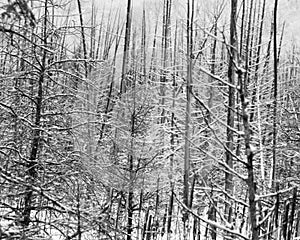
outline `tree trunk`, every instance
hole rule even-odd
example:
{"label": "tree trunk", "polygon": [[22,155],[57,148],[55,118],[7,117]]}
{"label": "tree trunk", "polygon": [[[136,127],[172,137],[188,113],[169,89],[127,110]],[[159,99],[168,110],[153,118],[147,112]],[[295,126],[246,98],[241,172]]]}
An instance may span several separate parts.
{"label": "tree trunk", "polygon": [[28,177],[28,187],[26,187],[26,193],[24,197],[24,208],[22,213],[22,217],[21,224],[24,229],[28,228],[31,221],[30,217],[32,209],[33,199],[33,191],[34,193],[33,187],[35,180],[38,175],[37,169],[38,161],[38,153],[40,149],[41,139],[41,127],[42,113],[43,91],[43,86],[45,78],[46,65],[47,51],[46,49],[47,45],[47,32],[48,4],[48,0],[46,0],[44,6],[44,15],[43,44],[45,47],[42,58],[41,65],[38,82],[38,88],[36,100],[36,107],[35,112],[34,127],[32,137],[31,149],[30,151],[29,160],[26,167],[26,174]]}
{"label": "tree trunk", "polygon": [[128,0],[127,3],[126,23],[125,36],[124,49],[123,54],[122,73],[121,79],[120,94],[125,93],[126,91],[126,85],[127,85],[126,81],[127,70],[129,51],[130,41],[131,27],[132,9],[131,4],[131,0]]}
{"label": "tree trunk", "polygon": [[[189,204],[189,183],[190,161],[190,133],[191,111],[191,101],[192,79],[192,60],[191,56],[193,47],[192,38],[193,31],[192,30],[193,17],[193,13],[194,0],[188,0],[187,3],[187,66],[186,89],[186,101],[185,134],[184,157],[184,178],[183,201],[188,208]],[[187,238],[188,224],[188,213],[186,210],[183,217],[184,231],[184,240],[188,239]]]}
{"label": "tree trunk", "polygon": [[[235,85],[236,79],[236,70],[234,64],[237,58],[237,49],[238,49],[236,24],[237,18],[237,0],[231,0],[231,9],[230,32],[230,45],[228,75],[228,80],[231,85]],[[226,164],[231,168],[233,168],[233,158],[232,153],[234,149],[233,138],[234,134],[232,129],[234,129],[235,102],[235,88],[230,86],[229,85],[228,98],[228,103],[227,122],[226,145],[227,148],[226,153]],[[233,177],[231,173],[225,172],[225,190],[229,195],[233,195]],[[229,214],[230,204],[226,204],[225,213],[228,221],[231,222]]]}
{"label": "tree trunk", "polygon": [[168,72],[169,60],[170,56],[169,58],[170,32],[171,11],[172,1],[170,0],[164,0],[163,17],[163,30],[162,37],[163,35],[162,46],[162,65],[163,67],[162,72],[163,70],[160,80],[160,88],[161,104],[162,108],[161,115],[161,121],[162,125],[165,121],[165,111],[166,105],[165,107],[166,101],[166,85]]}
{"label": "tree trunk", "polygon": [[284,215],[282,221],[282,235],[284,240],[287,240],[287,234],[288,226],[288,222],[289,210],[290,204],[287,199],[285,203],[285,208]]}
{"label": "tree trunk", "polygon": [[289,218],[289,224],[288,229],[287,240],[291,240],[293,235],[294,230],[293,226],[294,220],[295,211],[297,198],[297,188],[295,187],[293,191],[293,196],[291,204],[291,212]]}
{"label": "tree trunk", "polygon": [[276,173],[276,162],[277,134],[277,94],[278,90],[277,83],[277,74],[278,70],[277,67],[278,63],[277,52],[277,12],[278,0],[275,0],[274,13],[274,18],[273,22],[274,26],[273,50],[274,71],[274,81],[273,102],[273,132],[272,153],[272,158],[271,179],[270,184],[273,188],[274,186],[275,179]]}

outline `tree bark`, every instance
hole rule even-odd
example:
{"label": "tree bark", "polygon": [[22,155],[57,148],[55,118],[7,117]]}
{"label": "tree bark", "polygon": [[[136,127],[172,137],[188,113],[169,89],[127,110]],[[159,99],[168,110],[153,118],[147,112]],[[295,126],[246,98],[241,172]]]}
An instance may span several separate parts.
{"label": "tree bark", "polygon": [[244,133],[245,149],[247,160],[247,167],[248,177],[247,182],[249,193],[249,199],[248,197],[249,203],[250,225],[251,226],[252,240],[257,240],[258,238],[258,233],[256,215],[256,203],[255,198],[256,188],[254,176],[254,168],[253,164],[254,158],[254,153],[252,148],[251,147],[250,138],[251,140],[251,133],[249,121],[249,116],[247,110],[247,102],[246,100],[248,96],[246,86],[246,81],[244,78],[244,83],[240,82],[240,95],[242,107],[242,113],[244,129]]}
{"label": "tree bark", "polygon": [[131,0],[128,0],[127,3],[126,23],[125,36],[124,48],[123,55],[122,72],[120,90],[120,94],[125,93],[126,91],[126,84],[127,86],[126,80],[127,70],[129,51],[130,41],[131,27],[132,9],[131,4]]}
{"label": "tree bark", "polygon": [[276,162],[277,134],[277,91],[278,93],[277,74],[278,70],[277,67],[278,63],[277,52],[277,12],[278,0],[275,0],[274,11],[274,18],[273,22],[274,26],[273,50],[273,58],[274,64],[273,62],[274,72],[274,81],[273,102],[273,131],[272,152],[272,159],[271,178],[270,184],[273,188],[274,186],[275,179],[276,173]]}
{"label": "tree bark", "polygon": [[[191,111],[191,102],[192,80],[192,60],[191,56],[193,47],[192,38],[193,30],[192,32],[193,12],[194,0],[188,0],[187,3],[187,60],[186,93],[186,97],[185,130],[185,134],[184,157],[184,178],[183,201],[188,208],[189,204],[189,184],[190,162],[190,133]],[[184,231],[184,239],[187,239],[188,217],[188,213],[186,210],[183,217]]]}
{"label": "tree bark", "polygon": [[44,6],[44,15],[43,44],[45,48],[43,52],[38,82],[38,88],[36,100],[36,105],[34,125],[30,154],[28,163],[26,167],[26,173],[28,177],[28,185],[26,188],[26,193],[24,197],[24,209],[22,213],[22,217],[21,224],[24,229],[28,227],[31,221],[30,217],[32,209],[33,199],[33,186],[38,175],[37,169],[38,161],[38,153],[40,149],[41,139],[41,128],[42,112],[43,90],[43,86],[45,78],[46,65],[47,51],[46,49],[47,45],[47,29],[48,7],[48,0],[46,0]]}
{"label": "tree bark", "polygon": [[293,191],[293,196],[291,204],[291,212],[289,218],[288,232],[287,236],[287,240],[291,240],[293,235],[294,229],[293,227],[294,219],[295,212],[297,199],[297,188],[295,187]]}
{"label": "tree bark", "polygon": [[[235,85],[236,79],[236,72],[234,64],[236,62],[238,45],[237,40],[237,32],[236,28],[237,14],[237,0],[231,0],[231,9],[230,32],[230,48],[229,57],[228,78],[230,85]],[[226,148],[227,146],[226,155],[226,164],[231,168],[233,168],[233,158],[232,153],[234,149],[233,138],[234,134],[232,129],[234,128],[235,103],[235,88],[230,86],[229,85],[228,96],[228,106],[227,119],[226,142]],[[229,195],[233,195],[233,177],[231,173],[225,172],[225,190]],[[231,221],[229,214],[230,204],[226,204],[225,213],[229,222]]]}

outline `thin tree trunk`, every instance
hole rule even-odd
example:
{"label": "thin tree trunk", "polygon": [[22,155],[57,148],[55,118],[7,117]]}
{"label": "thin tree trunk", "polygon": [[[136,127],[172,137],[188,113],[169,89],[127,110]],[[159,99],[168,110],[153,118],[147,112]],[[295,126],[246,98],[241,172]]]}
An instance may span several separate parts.
{"label": "thin tree trunk", "polygon": [[171,191],[169,203],[168,212],[167,230],[167,239],[170,239],[171,237],[171,233],[172,233],[171,229],[172,221],[173,210],[174,200],[174,183],[171,183]]}
{"label": "thin tree trunk", "polygon": [[96,51],[95,59],[98,59],[100,56],[100,51],[102,39],[102,30],[104,23],[104,13],[105,11],[103,10],[100,24],[99,29],[99,33],[97,43],[97,48],[96,48],[95,47],[94,52],[95,50],[96,49]]}
{"label": "thin tree trunk", "polygon": [[287,236],[288,224],[288,220],[290,203],[289,204],[288,200],[286,200],[285,205],[285,209],[283,218],[282,223],[282,235],[284,240],[287,240]]}
{"label": "thin tree trunk", "polygon": [[[191,9],[191,5],[194,6],[194,0],[187,0],[187,66],[186,89],[186,101],[185,134],[184,157],[184,178],[183,201],[188,208],[189,204],[189,184],[190,162],[190,133],[191,111],[191,103],[192,81],[192,58],[191,58],[193,46],[192,39],[192,24],[193,20],[192,18],[193,14],[192,13],[194,9]],[[184,240],[188,239],[188,213],[186,210],[183,214],[184,236]]]}
{"label": "thin tree trunk", "polygon": [[119,229],[119,225],[118,227],[119,222],[119,218],[121,210],[122,199],[122,195],[121,193],[118,201],[117,208],[115,223],[115,234],[114,239],[117,240],[118,238],[118,233],[117,229]]}
{"label": "thin tree trunk", "polygon": [[[261,117],[260,102],[260,85],[261,83],[259,79],[259,65],[260,59],[261,49],[264,21],[265,12],[266,0],[264,0],[263,3],[261,16],[260,23],[259,35],[257,52],[256,55],[256,64],[254,80],[255,82],[255,88],[253,92],[252,99],[253,106],[256,100],[257,108],[258,129],[259,134],[260,158],[260,168],[262,183],[262,191],[264,194],[265,184],[265,170],[264,155],[264,151],[262,141]],[[254,118],[254,110],[250,115],[250,122],[252,122]]]}
{"label": "thin tree trunk", "polygon": [[[136,75],[135,73],[133,77],[132,90],[132,98],[133,104],[132,108],[131,121],[131,129],[130,133],[131,141],[130,152],[128,158],[129,181],[129,187],[127,203],[127,215],[128,213],[127,220],[127,240],[131,240],[132,238],[133,224],[133,211],[134,185],[133,187],[135,177],[134,162],[134,157],[135,148],[134,150],[135,144],[135,140],[136,134],[135,130],[136,122]],[[133,46],[133,56],[131,57],[135,58],[135,39],[134,37]],[[135,62],[133,67],[136,71],[135,66]]]}
{"label": "thin tree trunk", "polygon": [[297,220],[295,230],[295,237],[298,237],[299,235],[300,228],[299,230],[300,226],[300,211],[297,212],[297,217],[296,222]]}
{"label": "thin tree trunk", "polygon": [[[118,37],[116,40],[114,55],[112,65],[113,65],[113,69],[111,74],[108,78],[108,79],[110,82],[109,90],[108,92],[107,101],[104,112],[104,120],[101,126],[100,134],[98,142],[98,144],[101,143],[102,140],[105,133],[106,122],[108,117],[107,115],[109,112],[113,107],[113,99],[112,101],[113,96],[113,92],[114,84],[116,69],[116,64],[117,54],[119,47],[121,37]],[[124,26],[124,24],[120,30],[118,27],[116,34],[117,35],[118,35],[122,34]]]}
{"label": "thin tree trunk", "polygon": [[278,70],[277,67],[278,63],[277,52],[277,12],[278,0],[275,0],[274,11],[274,23],[273,21],[274,27],[273,50],[274,71],[274,81],[273,102],[273,132],[272,153],[272,158],[271,179],[270,184],[273,188],[274,187],[276,172],[276,157],[277,151],[276,153],[277,143],[277,94],[278,90],[277,75]]}
{"label": "thin tree trunk", "polygon": [[253,7],[253,0],[251,0],[249,12],[248,27],[248,33],[246,41],[246,53],[245,62],[246,60],[244,79],[239,75],[242,73],[238,72],[239,76],[240,97],[242,108],[242,118],[243,120],[244,132],[245,150],[247,158],[247,165],[248,177],[247,182],[249,193],[249,204],[250,224],[251,228],[252,240],[258,240],[258,234],[256,214],[256,204],[255,197],[256,189],[254,175],[254,170],[253,161],[254,156],[253,149],[251,149],[251,141],[250,143],[251,136],[250,121],[248,113],[248,104],[247,100],[249,97],[248,91],[249,79],[248,73],[250,57],[248,52],[250,51],[250,37],[251,27]]}
{"label": "thin tree trunk", "polygon": [[145,6],[143,6],[143,13],[142,30],[141,48],[142,49],[141,53],[141,57],[142,63],[141,70],[142,74],[143,72],[144,84],[146,84],[147,78],[146,68],[147,64],[147,51],[146,46],[146,19]]}
{"label": "thin tree trunk", "polygon": [[[211,204],[208,215],[208,219],[213,220],[211,221],[216,221],[217,219],[217,214],[216,216],[217,210],[216,212],[217,203],[216,201],[212,201]],[[211,238],[212,240],[216,240],[217,238],[217,228],[214,226],[210,226],[210,232]]]}
{"label": "thin tree trunk", "polygon": [[[28,162],[26,166],[26,174],[28,177],[28,187],[26,187],[26,193],[23,200],[24,202],[24,209],[22,213],[22,219],[21,224],[25,232],[27,227],[28,228],[31,221],[30,216],[32,211],[33,197],[33,186],[38,175],[37,169],[38,159],[38,153],[40,149],[41,141],[41,129],[42,113],[43,91],[44,91],[43,86],[45,79],[46,64],[47,52],[47,32],[48,4],[48,0],[46,0],[44,6],[44,15],[43,38],[42,43],[45,47],[43,53],[41,64],[41,67],[39,75],[38,84],[38,90],[36,100],[36,106],[34,123],[34,127],[32,137],[31,148]],[[24,236],[26,240],[26,232]]]}
{"label": "thin tree trunk", "polygon": [[154,37],[152,47],[152,51],[150,64],[149,77],[150,79],[154,79],[155,81],[155,78],[156,74],[153,74],[156,68],[156,53],[157,37],[158,23],[158,19],[156,19],[154,34]]}
{"label": "thin tree trunk", "polygon": [[[91,22],[91,26],[90,35],[91,33],[90,42],[90,51],[89,55],[90,59],[93,59],[95,55],[96,37],[96,29],[95,25],[96,19],[95,0],[92,0],[92,7]],[[90,65],[89,71],[91,71],[91,67]]]}
{"label": "thin tree trunk", "polygon": [[[78,9],[79,13],[80,23],[81,29],[81,33],[83,49],[84,59],[88,59],[87,56],[88,56],[86,42],[84,27],[83,17],[81,5],[81,1],[79,0],[77,0]],[[85,71],[85,76],[87,79],[88,73],[88,68],[87,61],[84,61]]]}
{"label": "thin tree trunk", "polygon": [[163,25],[163,33],[162,50],[163,64],[162,62],[163,68],[163,72],[160,81],[161,82],[160,89],[161,103],[162,107],[161,116],[161,121],[162,125],[165,121],[165,117],[166,91],[166,84],[168,72],[167,67],[168,69],[169,63],[169,51],[170,41],[169,37],[170,33],[170,21],[172,5],[172,1],[170,0],[164,0]]}
{"label": "thin tree trunk", "polygon": [[[90,101],[91,100],[93,95],[90,87],[88,83],[89,82],[86,82],[85,86],[86,94],[85,92],[86,98],[87,120],[87,127],[86,125],[87,133],[87,137],[86,141],[88,142],[87,145],[87,153],[90,157],[92,154],[92,144],[93,146],[92,139],[92,133],[93,133],[91,121],[91,115],[89,114],[91,106]],[[87,44],[85,36],[85,30],[84,26],[83,15],[81,5],[81,1],[77,0],[78,9],[80,22],[81,32],[82,41],[83,51],[84,56],[83,57],[85,61],[84,62],[85,77],[87,81],[87,79],[90,73],[87,60],[88,60]]]}
{"label": "thin tree trunk", "polygon": [[149,215],[149,207],[148,207],[146,212],[145,215],[144,223],[142,232],[142,236],[141,240],[144,240],[147,232],[147,226]]}
{"label": "thin tree trunk", "polygon": [[[130,187],[128,194],[127,204],[127,240],[131,240],[132,239],[133,221],[133,189]],[[133,164],[131,164],[133,160],[132,161],[132,157],[130,157],[130,167],[129,171],[132,172]]]}
{"label": "thin tree trunk", "polygon": [[[236,28],[237,14],[237,0],[231,0],[231,9],[230,32],[230,49],[229,56],[230,54],[229,60],[228,75],[229,83],[234,86],[236,82],[236,70],[234,64],[237,58],[237,49],[238,45],[237,40],[237,32]],[[226,150],[226,164],[231,168],[233,168],[233,158],[232,153],[234,149],[234,137],[233,139],[234,134],[232,129],[234,129],[235,102],[235,88],[230,86],[228,93],[228,102],[227,123],[226,142],[226,146],[228,150]],[[231,173],[225,172],[225,190],[229,195],[233,195],[233,177]],[[231,221],[229,214],[230,204],[227,204],[225,211],[226,216],[228,221]]]}
{"label": "thin tree trunk", "polygon": [[197,179],[197,175],[196,171],[192,171],[194,172],[193,175],[191,182],[192,182],[190,189],[189,203],[188,207],[191,208],[192,208],[193,202],[194,193],[196,180]]}
{"label": "thin tree trunk", "polygon": [[[275,189],[277,193],[276,195],[276,199],[274,212],[274,216],[273,221],[270,221],[269,224],[270,225],[269,227],[268,240],[271,240],[275,234],[273,234],[273,230],[276,234],[276,231],[279,225],[278,223],[279,211],[280,200],[279,195],[279,183],[276,184],[276,189]],[[275,227],[275,231],[274,229]]]}
{"label": "thin tree trunk", "polygon": [[168,204],[166,204],[165,207],[165,212],[163,216],[163,218],[161,230],[161,237],[163,237],[166,231],[165,231],[167,219],[168,208]]}
{"label": "thin tree trunk", "polygon": [[138,218],[137,233],[137,239],[140,239],[140,233],[141,225],[140,227],[141,223],[141,217],[143,205],[143,199],[144,193],[142,188],[140,191],[140,198],[138,212]]}
{"label": "thin tree trunk", "polygon": [[156,193],[155,210],[153,218],[152,231],[153,231],[152,233],[154,234],[151,234],[153,237],[155,239],[157,235],[157,232],[159,224],[159,219],[158,221],[159,216],[159,212],[160,198],[160,179],[158,176],[157,180]]}
{"label": "thin tree trunk", "polygon": [[173,64],[174,68],[173,73],[173,77],[172,88],[173,86],[172,93],[172,103],[171,124],[171,138],[170,142],[171,146],[170,165],[169,173],[170,183],[170,197],[168,210],[167,229],[167,239],[169,240],[171,237],[171,233],[172,217],[173,213],[174,195],[174,187],[175,183],[173,177],[174,160],[175,142],[175,132],[174,134],[175,128],[175,107],[176,87],[176,78],[177,72],[176,65],[177,61],[176,60],[177,56],[176,52],[177,48],[177,31],[178,27],[176,22],[175,32],[173,60]]}
{"label": "thin tree trunk", "polygon": [[121,94],[126,92],[126,80],[127,70],[129,51],[130,40],[131,28],[131,23],[132,13],[131,0],[128,0],[127,3],[127,10],[126,21],[125,38],[123,55],[122,72],[121,81],[120,92]]}
{"label": "thin tree trunk", "polygon": [[255,197],[256,189],[254,175],[253,157],[254,157],[253,149],[251,149],[251,143],[250,141],[251,137],[251,133],[248,113],[247,112],[247,104],[246,100],[248,97],[247,90],[246,79],[244,79],[244,83],[240,82],[240,95],[242,107],[242,116],[243,118],[244,132],[245,150],[247,158],[247,165],[248,177],[247,182],[249,193],[249,201],[250,223],[252,236],[251,240],[257,240],[258,238],[258,233],[256,215],[256,204]]}
{"label": "thin tree trunk", "polygon": [[151,214],[149,217],[149,218],[147,226],[146,235],[146,240],[150,240],[152,235],[151,233],[152,221],[153,218]]}
{"label": "thin tree trunk", "polygon": [[287,240],[291,240],[293,236],[294,229],[293,227],[295,211],[297,199],[297,188],[295,187],[293,191],[293,196],[291,204],[291,212],[289,218],[289,222],[288,231]]}
{"label": "thin tree trunk", "polygon": [[80,198],[81,198],[80,193],[81,189],[80,188],[80,184],[78,180],[77,179],[77,184],[76,182],[77,188],[76,200],[77,202],[77,226],[78,240],[81,240],[82,239],[81,222],[81,216],[80,205],[81,207]]}
{"label": "thin tree trunk", "polygon": [[249,14],[247,30],[246,46],[245,57],[245,71],[244,76],[245,86],[243,87],[248,88],[249,78],[248,69],[249,71],[250,62],[251,58],[250,53],[251,49],[250,42],[251,35],[253,35],[251,30],[252,26],[251,27],[252,20],[253,6],[254,0],[250,0],[250,5]]}
{"label": "thin tree trunk", "polygon": [[281,52],[283,39],[285,27],[285,23],[284,21],[282,28],[280,39],[278,49],[277,59],[279,59],[280,58],[280,54]]}

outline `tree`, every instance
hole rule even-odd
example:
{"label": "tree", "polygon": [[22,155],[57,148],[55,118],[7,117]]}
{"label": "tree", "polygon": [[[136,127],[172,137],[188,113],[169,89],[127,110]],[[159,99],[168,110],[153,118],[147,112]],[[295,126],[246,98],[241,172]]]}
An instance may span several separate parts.
{"label": "tree", "polygon": [[[227,123],[226,152],[226,163],[229,167],[233,169],[233,158],[232,154],[234,150],[234,146],[233,142],[234,140],[233,135],[234,133],[232,129],[234,129],[235,101],[235,90],[232,85],[236,85],[236,72],[235,65],[237,61],[237,51],[238,47],[236,26],[237,24],[237,0],[231,0],[230,35],[230,44],[229,59],[228,76],[229,82],[232,86],[229,86],[228,99]],[[231,173],[225,172],[225,190],[229,195],[233,195],[233,177]],[[230,203],[227,207],[227,218],[230,223],[232,217],[230,213]]]}
{"label": "tree", "polygon": [[[279,20],[282,6],[276,0],[272,6],[265,0],[233,1],[211,0],[206,2],[187,0],[183,8],[172,0],[139,2],[125,1],[126,9],[114,1],[109,1],[97,8],[98,1],[87,2],[78,0],[65,2],[44,0],[35,1],[11,0],[1,6],[0,45],[0,238],[7,239],[162,239],[216,239],[220,237],[244,239],[273,238],[293,239],[299,235],[299,215],[297,208],[299,138],[298,49],[297,43],[285,44],[289,36],[284,29],[290,27]],[[272,19],[265,14],[270,6],[275,7]],[[279,29],[281,33],[280,41],[276,42]],[[274,186],[268,186],[267,178]]]}

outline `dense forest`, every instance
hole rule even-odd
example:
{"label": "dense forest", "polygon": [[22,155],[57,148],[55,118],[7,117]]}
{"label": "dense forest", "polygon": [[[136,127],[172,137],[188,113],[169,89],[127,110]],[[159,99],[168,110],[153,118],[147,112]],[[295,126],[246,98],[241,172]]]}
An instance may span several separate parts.
{"label": "dense forest", "polygon": [[0,0],[0,239],[45,240],[124,240],[228,240],[232,239],[249,240],[293,240],[300,239],[300,198],[298,186],[300,182],[300,73],[299,48],[291,19],[296,23],[298,1],[280,0],[122,0]]}

